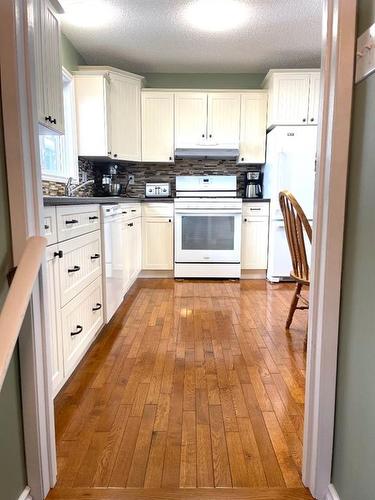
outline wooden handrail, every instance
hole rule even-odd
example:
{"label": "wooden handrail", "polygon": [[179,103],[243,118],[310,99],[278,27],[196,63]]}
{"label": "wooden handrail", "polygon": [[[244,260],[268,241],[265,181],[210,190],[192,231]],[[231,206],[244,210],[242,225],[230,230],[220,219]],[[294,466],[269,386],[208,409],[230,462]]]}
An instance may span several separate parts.
{"label": "wooden handrail", "polygon": [[36,236],[28,239],[16,271],[6,299],[0,314],[0,392],[2,387],[9,365],[19,334],[29,302],[35,281],[37,277],[46,245],[47,242],[45,238]]}

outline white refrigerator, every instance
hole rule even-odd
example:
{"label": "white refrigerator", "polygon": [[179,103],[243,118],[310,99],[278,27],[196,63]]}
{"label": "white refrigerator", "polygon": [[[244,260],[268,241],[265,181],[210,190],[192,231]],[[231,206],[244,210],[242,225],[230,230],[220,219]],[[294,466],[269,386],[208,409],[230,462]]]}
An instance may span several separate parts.
{"label": "white refrigerator", "polygon": [[[267,134],[267,148],[266,163],[264,169],[264,197],[270,199],[270,219],[267,279],[272,282],[290,279],[290,272],[292,268],[291,260],[287,242],[282,214],[279,203],[279,191],[288,190],[294,195],[304,211],[308,220],[312,225],[313,213],[315,174],[315,166],[317,139],[317,126],[277,126]],[[306,244],[306,250],[310,259],[310,246]]]}

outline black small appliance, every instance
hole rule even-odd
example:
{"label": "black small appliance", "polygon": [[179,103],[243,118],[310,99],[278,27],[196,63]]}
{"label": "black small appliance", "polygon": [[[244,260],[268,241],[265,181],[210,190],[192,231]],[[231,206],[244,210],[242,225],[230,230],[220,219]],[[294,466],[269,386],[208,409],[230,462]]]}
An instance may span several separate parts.
{"label": "black small appliance", "polygon": [[263,198],[263,175],[262,170],[258,169],[249,171],[245,174],[245,198]]}

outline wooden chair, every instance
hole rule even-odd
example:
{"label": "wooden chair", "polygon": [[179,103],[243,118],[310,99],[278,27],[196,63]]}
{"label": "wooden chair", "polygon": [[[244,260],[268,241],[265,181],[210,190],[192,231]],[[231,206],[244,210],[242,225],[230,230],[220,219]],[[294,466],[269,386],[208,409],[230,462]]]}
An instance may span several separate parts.
{"label": "wooden chair", "polygon": [[[285,328],[289,329],[296,309],[308,309],[309,303],[307,299],[301,295],[302,286],[310,286],[310,272],[306,252],[304,232],[306,234],[311,245],[312,237],[312,229],[301,207],[293,195],[288,191],[282,191],[279,195],[279,201],[285,224],[285,230],[289,247],[293,268],[290,274],[296,281],[296,289],[291,304]],[[304,305],[298,306],[299,301]]]}

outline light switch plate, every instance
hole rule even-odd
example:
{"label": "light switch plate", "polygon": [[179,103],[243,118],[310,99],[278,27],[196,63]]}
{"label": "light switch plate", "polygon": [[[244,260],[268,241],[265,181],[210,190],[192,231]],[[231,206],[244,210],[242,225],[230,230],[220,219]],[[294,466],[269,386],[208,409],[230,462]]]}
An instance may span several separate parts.
{"label": "light switch plate", "polygon": [[358,83],[367,77],[375,71],[375,24],[374,24],[361,35],[357,38],[356,63],[356,71],[355,82]]}

